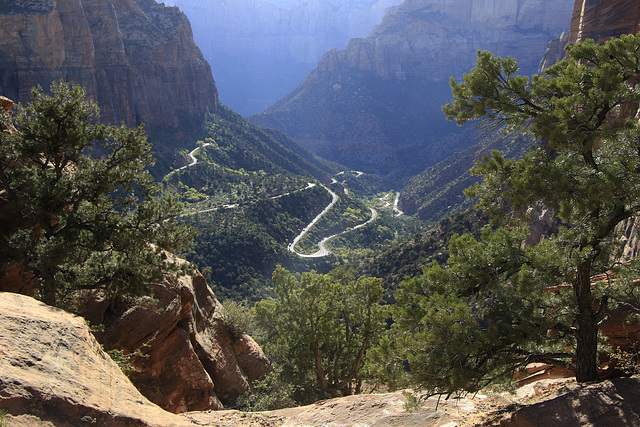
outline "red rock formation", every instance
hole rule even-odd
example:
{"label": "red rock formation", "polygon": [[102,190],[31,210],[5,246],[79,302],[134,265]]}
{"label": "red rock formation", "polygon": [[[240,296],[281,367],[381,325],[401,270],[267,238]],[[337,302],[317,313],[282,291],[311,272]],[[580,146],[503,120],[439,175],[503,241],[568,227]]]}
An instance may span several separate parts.
{"label": "red rock formation", "polygon": [[583,41],[589,38],[601,42],[606,41],[607,39],[625,34],[633,34],[637,33],[640,27],[640,3],[636,0],[576,0],[571,25],[569,43],[574,43]]}
{"label": "red rock formation", "polygon": [[87,88],[88,95],[98,101],[103,121],[118,124],[122,121],[129,126],[145,123],[163,127],[179,127],[183,115],[203,115],[207,109],[214,110],[217,106],[217,93],[209,65],[193,41],[190,24],[184,14],[176,8],[167,8],[151,0],[40,0],[36,2],[21,0],[0,7],[0,93],[25,104],[30,98],[30,88],[38,84],[47,89],[51,82],[60,79],[80,84]]}
{"label": "red rock formation", "polygon": [[118,348],[128,354],[140,349],[145,356],[133,359],[134,372],[130,373],[131,380],[146,397],[166,410],[176,413],[181,412],[223,408],[223,404],[250,390],[250,382],[262,378],[269,370],[269,362],[258,345],[247,334],[238,340],[232,338],[225,316],[225,311],[201,275],[174,280],[169,277],[154,286],[154,299],[148,298],[146,302],[126,305],[110,310],[108,302],[92,295],[84,304],[84,315],[91,324],[104,323],[105,331],[96,333],[97,339],[109,349]]}

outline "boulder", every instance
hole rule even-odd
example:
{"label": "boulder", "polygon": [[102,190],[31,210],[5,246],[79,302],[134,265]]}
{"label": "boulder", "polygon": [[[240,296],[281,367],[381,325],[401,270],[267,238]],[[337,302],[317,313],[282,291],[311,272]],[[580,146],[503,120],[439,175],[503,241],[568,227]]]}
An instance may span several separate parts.
{"label": "boulder", "polygon": [[259,346],[247,334],[234,340],[227,322],[225,310],[200,274],[192,277],[184,276],[177,279],[168,276],[161,282],[153,286],[154,296],[140,299],[133,303],[119,303],[112,307],[97,292],[85,297],[83,315],[93,324],[104,324],[104,330],[96,333],[96,337],[107,349],[120,349],[126,354],[142,354],[131,358],[134,371],[130,373],[131,380],[146,397],[163,408],[174,413],[212,409],[222,409],[224,404],[251,390],[251,382],[262,378],[269,370],[269,362]]}
{"label": "boulder", "polygon": [[518,427],[552,426],[556,427],[583,426],[614,427],[623,426],[640,425],[640,376],[628,378],[620,378],[586,386],[574,385],[565,393],[558,397],[522,408],[500,423],[501,426]]}

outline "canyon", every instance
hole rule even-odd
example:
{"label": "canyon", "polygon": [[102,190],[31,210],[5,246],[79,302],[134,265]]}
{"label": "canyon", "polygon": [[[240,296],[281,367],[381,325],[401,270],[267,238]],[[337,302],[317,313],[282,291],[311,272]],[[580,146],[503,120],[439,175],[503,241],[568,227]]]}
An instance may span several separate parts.
{"label": "canyon", "polygon": [[[70,425],[95,424],[122,425],[324,425],[335,422],[354,423],[353,414],[365,407],[370,412],[358,415],[357,425],[470,425],[468,407],[483,405],[455,398],[435,415],[433,399],[417,414],[407,412],[400,394],[352,397],[320,402],[310,407],[254,415],[230,411],[212,411],[252,388],[250,383],[265,374],[269,363],[250,337],[232,337],[221,306],[201,274],[178,279],[168,278],[154,285],[155,299],[145,299],[143,304],[114,305],[95,294],[85,296],[83,316],[93,324],[105,323],[105,329],[92,334],[81,318],[47,306],[27,296],[0,291],[0,405],[11,425]],[[326,132],[332,128],[351,137],[328,141],[322,133],[304,135],[308,144],[401,180],[400,161],[411,160],[407,173],[467,145],[473,135],[460,133],[442,138],[429,122],[420,129],[452,145],[424,147],[416,132],[408,143],[384,137],[384,132],[414,125],[409,120],[425,120],[425,112],[434,115],[448,89],[443,63],[422,47],[438,41],[458,74],[464,72],[480,43],[489,39],[467,29],[479,23],[495,29],[515,44],[508,48],[526,52],[522,70],[535,71],[534,48],[563,26],[552,7],[575,13],[571,26],[573,40],[581,40],[588,34],[603,38],[616,34],[598,28],[605,22],[622,32],[637,31],[640,11],[634,2],[577,0],[573,10],[568,1],[547,3],[549,16],[533,19],[525,13],[542,4],[533,0],[511,1],[486,0],[481,2],[409,0],[391,12],[369,38],[353,40],[345,50],[331,50],[298,90],[264,115],[277,111],[282,117],[315,126],[310,132]],[[15,8],[0,6],[2,28],[17,28],[0,36],[0,65],[1,90],[15,99],[26,102],[30,83],[46,84],[46,78],[64,78],[88,85],[90,95],[103,106],[103,120],[166,127],[181,127],[184,115],[198,117],[217,107],[217,93],[209,67],[193,43],[185,16],[176,9],[164,7],[150,0],[45,0],[13,2]],[[638,376],[585,387],[568,385],[560,399],[525,408],[504,425],[574,425],[587,422],[617,425],[639,423]],[[131,379],[126,378],[98,344],[132,353],[139,348],[144,356],[133,357]],[[305,97],[317,101],[314,117],[298,108]],[[351,114],[347,117],[320,115],[336,104]],[[460,14],[454,35],[444,30],[444,23]],[[398,26],[416,30],[407,38],[397,38]],[[415,100],[414,111],[399,108],[408,100]],[[470,7],[471,3],[484,5],[486,14]],[[392,129],[381,118],[398,121]],[[510,52],[495,44],[495,52]],[[613,6],[624,5],[622,14]],[[384,88],[372,89],[379,82]]]}
{"label": "canyon", "polygon": [[574,4],[573,0],[523,0],[513,1],[487,0],[483,2],[430,0],[407,0],[402,5],[389,9],[381,22],[367,38],[352,39],[346,49],[328,51],[300,86],[261,113],[250,116],[249,120],[261,126],[279,129],[319,156],[344,164],[351,168],[381,175],[402,186],[410,176],[477,142],[477,136],[446,121],[439,108],[452,97],[448,82],[451,76],[459,78],[474,66],[477,49],[487,49],[501,56],[511,55],[517,58],[522,72],[528,74],[536,72],[541,58],[551,40],[568,29]]}
{"label": "canyon", "polygon": [[233,1],[191,0],[165,0],[164,4],[179,6],[188,16],[193,28],[195,40],[213,69],[222,102],[242,115],[259,112],[295,88],[316,65],[323,54],[330,49],[344,47],[352,37],[365,37],[380,21],[387,7],[399,4],[402,0],[358,0],[345,2],[338,0],[285,1],[281,0],[237,0]]}

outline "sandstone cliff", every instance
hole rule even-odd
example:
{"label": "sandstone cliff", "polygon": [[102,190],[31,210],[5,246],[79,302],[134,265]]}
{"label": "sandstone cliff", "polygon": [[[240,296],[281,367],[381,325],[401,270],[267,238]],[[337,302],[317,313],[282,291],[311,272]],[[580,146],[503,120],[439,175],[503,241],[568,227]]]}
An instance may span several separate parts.
{"label": "sandstone cliff", "polygon": [[124,426],[163,425],[188,425],[174,415],[166,412],[143,397],[123,374],[120,369],[101,349],[82,318],[45,305],[27,296],[0,292],[0,407],[8,413],[10,426],[54,425],[61,426],[96,425]]}
{"label": "sandstone cliff", "polygon": [[460,129],[446,120],[439,108],[452,97],[447,79],[452,76],[459,78],[474,66],[478,49],[488,49],[501,56],[511,55],[517,57],[524,73],[535,73],[549,41],[568,28],[574,0],[483,0],[407,0],[401,5],[390,9],[378,27],[366,39],[352,39],[346,49],[326,52],[318,66],[298,88],[263,112],[249,118],[256,124],[281,130],[315,153],[358,170],[379,173],[404,184],[409,175],[418,173],[455,152],[471,146],[477,139],[472,130]]}
{"label": "sandstone cliff", "polygon": [[502,56],[511,55],[518,58],[521,69],[526,73],[535,72],[548,41],[567,28],[573,0],[564,0],[553,2],[541,0],[485,0],[481,1],[459,0],[407,0],[400,6],[391,9],[385,16],[381,24],[374,29],[367,39],[353,39],[345,50],[328,52],[318,66],[318,71],[331,71],[346,63],[349,67],[372,72],[381,78],[402,80],[413,77],[448,81],[451,76],[458,78],[475,64],[477,49],[485,49]]}
{"label": "sandstone cliff", "polygon": [[20,103],[29,101],[31,87],[38,84],[47,89],[53,80],[66,80],[86,86],[89,95],[99,103],[102,120],[116,124],[123,121],[130,126],[145,123],[162,127],[178,127],[186,115],[203,115],[206,110],[215,110],[217,103],[217,93],[209,66],[193,41],[190,25],[185,16],[176,8],[168,8],[151,0],[18,0],[0,6],[0,93]]}
{"label": "sandstone cliff", "polygon": [[[158,283],[152,285],[153,296],[127,302],[106,300],[100,292],[87,292],[76,297],[77,309],[90,324],[96,327],[95,337],[107,350],[116,349],[127,355],[132,355],[130,362],[134,369],[129,376],[134,385],[145,397],[165,410],[176,413],[198,410],[223,409],[223,404],[233,401],[237,396],[251,391],[251,382],[261,379],[270,370],[270,362],[252,338],[247,335],[234,337],[225,311],[202,276],[198,275],[192,277],[184,276],[178,279],[168,276]],[[24,286],[24,278],[17,274],[3,277],[0,283],[0,296],[18,307],[42,306],[35,312],[34,319],[38,318],[37,314],[58,313],[59,317],[74,317],[69,314],[22,297],[14,292],[33,293],[33,288]],[[6,327],[8,335],[0,337],[0,358],[4,358],[2,345],[17,346],[36,355],[42,343],[21,343],[15,334],[22,326]],[[106,368],[98,367],[98,365],[87,366],[85,375],[90,378],[92,368],[102,373]],[[88,358],[95,350],[85,347],[77,352]],[[0,381],[0,397],[8,386]],[[33,330],[27,338],[32,341],[39,331]],[[6,317],[0,300],[1,319]],[[86,327],[83,320],[73,321]],[[57,339],[55,333],[47,339]],[[76,366],[70,363],[68,369]]]}

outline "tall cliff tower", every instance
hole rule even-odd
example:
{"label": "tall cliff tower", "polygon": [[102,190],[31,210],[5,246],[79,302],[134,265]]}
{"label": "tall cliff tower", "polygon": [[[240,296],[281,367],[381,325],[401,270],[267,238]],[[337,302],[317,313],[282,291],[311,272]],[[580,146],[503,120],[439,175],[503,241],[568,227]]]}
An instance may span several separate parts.
{"label": "tall cliff tower", "polygon": [[122,122],[130,126],[144,123],[159,127],[172,128],[180,126],[182,122],[217,108],[218,96],[210,68],[193,40],[191,27],[186,17],[178,8],[161,5],[154,0],[16,0],[0,4],[0,94],[22,103],[29,101],[31,88],[37,84],[47,89],[53,80],[63,80],[79,84],[86,88],[89,96],[99,103],[102,121],[118,124]]}

